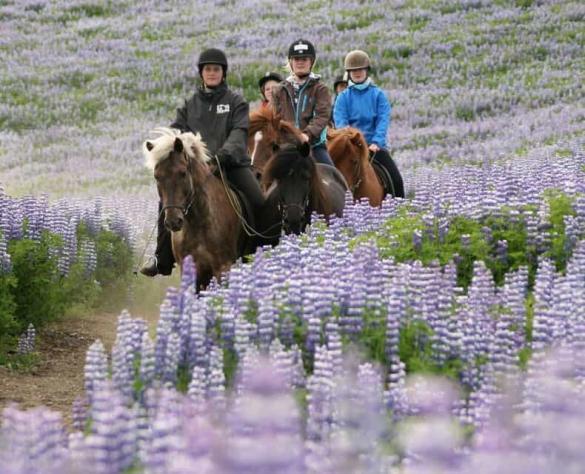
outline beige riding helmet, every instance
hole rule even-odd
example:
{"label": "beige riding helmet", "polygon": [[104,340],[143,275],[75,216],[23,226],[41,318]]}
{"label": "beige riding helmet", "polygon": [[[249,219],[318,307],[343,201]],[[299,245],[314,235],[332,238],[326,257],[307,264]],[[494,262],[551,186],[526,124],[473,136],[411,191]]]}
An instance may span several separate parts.
{"label": "beige riding helmet", "polygon": [[369,69],[371,68],[371,63],[368,54],[363,51],[359,50],[353,50],[346,55],[344,62],[344,67],[346,71],[348,71],[366,68]]}

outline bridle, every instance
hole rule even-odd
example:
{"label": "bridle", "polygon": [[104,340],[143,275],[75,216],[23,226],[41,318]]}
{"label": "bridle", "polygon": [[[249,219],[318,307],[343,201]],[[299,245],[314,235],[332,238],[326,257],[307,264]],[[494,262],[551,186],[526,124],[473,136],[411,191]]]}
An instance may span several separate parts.
{"label": "bridle", "polygon": [[[165,210],[170,209],[180,209],[184,217],[188,215],[191,209],[195,199],[195,187],[193,182],[193,178],[191,164],[191,159],[186,156],[188,174],[189,178],[190,191],[185,201],[184,205],[171,204],[163,206],[160,212],[162,216]],[[209,176],[212,175],[210,171]]]}

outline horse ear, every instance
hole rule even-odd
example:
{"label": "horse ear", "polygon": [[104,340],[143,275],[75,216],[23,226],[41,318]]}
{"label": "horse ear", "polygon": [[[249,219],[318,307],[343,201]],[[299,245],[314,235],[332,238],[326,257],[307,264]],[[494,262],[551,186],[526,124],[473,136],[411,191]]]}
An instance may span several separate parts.
{"label": "horse ear", "polygon": [[310,146],[308,142],[303,142],[297,146],[297,151],[304,157],[308,157],[310,154]]}
{"label": "horse ear", "polygon": [[177,137],[175,140],[174,145],[174,151],[179,153],[182,152],[184,148],[181,139]]}
{"label": "horse ear", "polygon": [[146,141],[145,145],[147,150],[150,152],[154,148],[154,144],[152,142],[148,141]]}

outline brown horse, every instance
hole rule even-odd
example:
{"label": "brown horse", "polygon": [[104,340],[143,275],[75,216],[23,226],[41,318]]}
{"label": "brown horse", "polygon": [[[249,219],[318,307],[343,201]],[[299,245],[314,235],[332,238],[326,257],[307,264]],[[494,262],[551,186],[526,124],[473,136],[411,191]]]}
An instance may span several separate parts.
{"label": "brown horse", "polygon": [[212,158],[208,155],[207,148],[199,134],[183,133],[173,129],[161,128],[154,130],[161,136],[143,143],[147,166],[153,170],[163,208],[165,226],[172,232],[172,246],[175,259],[182,266],[183,259],[188,255],[192,255],[196,265],[198,290],[205,288],[214,276],[218,279],[245,251],[246,237],[239,216],[235,209],[235,198],[225,186],[221,179],[215,176],[210,166]]}
{"label": "brown horse", "polygon": [[371,163],[368,146],[364,136],[358,129],[349,127],[336,130],[328,130],[327,137],[327,147],[334,164],[341,172],[345,178],[355,199],[366,197],[372,206],[377,207],[381,204],[385,194],[384,189]]}
{"label": "brown horse", "polygon": [[248,135],[248,150],[252,160],[252,164],[258,175],[262,175],[265,165],[272,155],[284,144],[291,144],[296,145],[301,143],[301,131],[287,121],[281,120],[279,116],[275,116],[271,108],[260,108],[250,113],[250,121]]}

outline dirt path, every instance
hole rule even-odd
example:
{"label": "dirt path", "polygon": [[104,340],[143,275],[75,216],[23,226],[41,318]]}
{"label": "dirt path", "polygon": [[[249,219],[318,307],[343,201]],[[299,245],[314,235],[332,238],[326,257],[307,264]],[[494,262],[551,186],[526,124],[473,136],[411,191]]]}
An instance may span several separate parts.
{"label": "dirt path", "polygon": [[[22,408],[30,408],[42,405],[61,412],[67,425],[71,425],[71,407],[74,399],[84,393],[84,368],[86,351],[96,339],[102,340],[109,354],[115,339],[117,321],[120,311],[110,312],[85,313],[68,315],[60,321],[51,324],[42,330],[37,338],[37,350],[40,361],[30,372],[14,371],[0,365],[0,410],[12,402],[16,402]],[[176,279],[156,279],[152,281],[142,282],[136,292],[135,304],[129,308],[132,316],[146,319],[153,335],[158,319],[158,310],[167,286],[176,286]]]}

